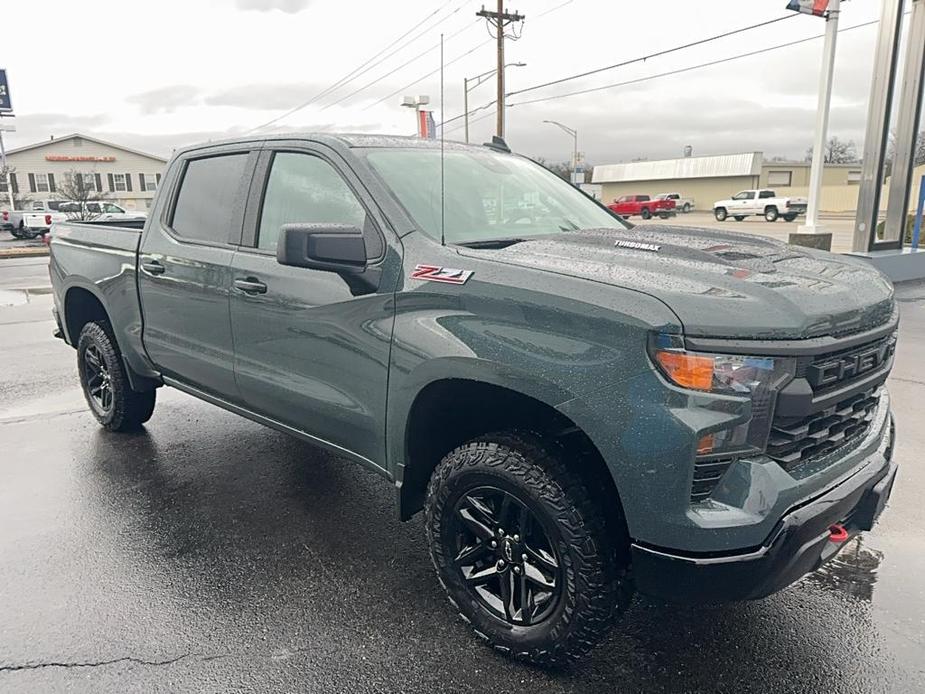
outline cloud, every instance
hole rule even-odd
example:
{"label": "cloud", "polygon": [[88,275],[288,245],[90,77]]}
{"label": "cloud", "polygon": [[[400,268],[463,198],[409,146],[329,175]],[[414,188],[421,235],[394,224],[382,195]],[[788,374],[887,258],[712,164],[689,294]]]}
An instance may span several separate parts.
{"label": "cloud", "polygon": [[204,98],[204,103],[211,106],[228,106],[244,108],[255,110],[283,110],[288,109],[323,90],[325,85],[316,83],[264,84],[256,84],[244,85],[212,93]]}
{"label": "cloud", "polygon": [[136,105],[143,114],[172,113],[178,108],[195,104],[200,100],[202,93],[200,88],[190,85],[179,84],[166,86],[132,95],[126,98],[126,102]]}
{"label": "cloud", "polygon": [[294,14],[300,12],[305,9],[311,4],[312,0],[235,0],[235,4],[238,9],[265,12],[276,10],[289,14]]}

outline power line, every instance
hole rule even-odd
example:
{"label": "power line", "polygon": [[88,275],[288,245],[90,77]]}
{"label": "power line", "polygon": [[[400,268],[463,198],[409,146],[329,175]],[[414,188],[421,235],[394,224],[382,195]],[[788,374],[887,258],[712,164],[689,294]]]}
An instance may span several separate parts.
{"label": "power line", "polygon": [[[270,120],[247,131],[249,133],[269,126],[308,106],[357,78],[373,67],[372,63],[394,46],[442,11],[455,0],[448,0],[431,12],[405,32],[363,63],[311,98],[286,112]],[[425,30],[380,60],[376,65],[387,59],[414,41],[428,30]],[[450,16],[460,9],[466,3],[462,3],[457,8],[441,21],[445,21]]]}
{"label": "power line", "polygon": [[797,13],[729,31],[692,42],[621,62],[587,71],[529,87],[506,94],[512,96],[600,73],[606,71],[663,56],[676,52],[694,47],[770,25],[797,17]]}
{"label": "power line", "polygon": [[[371,104],[363,109],[366,110],[387,100],[439,72],[439,68],[420,77],[397,90]],[[496,41],[496,38],[493,37],[478,44],[465,53],[450,61],[445,64],[446,66],[450,65],[467,56],[483,46]],[[567,5],[571,4],[575,0],[566,0],[552,7],[551,7],[537,15],[536,19],[539,19],[558,10]],[[449,122],[463,117],[463,114],[457,117],[444,122]]]}
{"label": "power line", "polygon": [[[820,39],[822,34],[786,43],[688,67],[621,82],[518,102],[508,104],[508,107],[530,104],[630,85],[728,62]],[[579,78],[585,75],[616,67],[616,65],[602,68],[552,82],[534,86],[508,93],[507,97],[520,94],[547,86]],[[655,56],[677,51],[684,48],[680,46],[659,53],[626,61],[619,65],[625,65],[647,60]],[[879,23],[877,20],[839,29],[839,33],[869,26]],[[494,100],[468,112],[472,113],[494,105]],[[464,118],[465,114],[460,114],[447,120],[442,124],[446,124]],[[731,33],[740,33],[754,27],[748,27],[720,35],[725,37]],[[715,37],[688,44],[685,47],[696,45],[715,38]],[[789,17],[784,17],[774,21],[780,21]]]}
{"label": "power line", "polygon": [[[441,44],[437,43],[418,54],[395,68],[367,83],[355,90],[333,102],[323,106],[321,111],[338,104],[367,89],[419,59],[438,48]],[[455,37],[471,28],[472,24],[467,24],[445,39],[449,40]]]}
{"label": "power line", "polygon": [[[510,107],[537,103],[630,85],[664,77],[680,74],[703,68],[722,64],[745,58],[763,54],[820,39],[822,35],[818,35],[797,40],[724,58],[631,80],[554,95],[509,104]],[[876,20],[840,29],[839,33],[845,32],[877,24],[879,20]]]}

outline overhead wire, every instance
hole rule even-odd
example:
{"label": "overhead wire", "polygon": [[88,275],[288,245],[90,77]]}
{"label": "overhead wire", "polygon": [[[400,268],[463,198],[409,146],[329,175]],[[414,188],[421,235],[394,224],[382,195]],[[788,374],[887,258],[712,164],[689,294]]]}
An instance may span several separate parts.
{"label": "overhead wire", "polygon": [[247,131],[248,133],[265,128],[276,123],[301,110],[348,84],[391,57],[418,39],[431,29],[450,18],[466,4],[465,0],[444,18],[413,37],[391,52],[384,56],[392,47],[401,42],[408,36],[452,4],[455,0],[447,0],[443,4],[431,12],[405,32],[360,65],[314,96],[283,113]]}

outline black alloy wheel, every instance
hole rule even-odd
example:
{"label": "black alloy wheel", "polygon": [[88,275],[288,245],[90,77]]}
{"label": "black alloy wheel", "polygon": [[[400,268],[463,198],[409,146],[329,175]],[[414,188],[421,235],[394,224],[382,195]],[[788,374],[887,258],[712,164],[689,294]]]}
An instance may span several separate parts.
{"label": "black alloy wheel", "polygon": [[89,344],[84,351],[83,358],[83,366],[87,393],[95,409],[102,414],[110,413],[113,402],[112,377],[97,344]]}
{"label": "black alloy wheel", "polygon": [[516,626],[529,626],[541,622],[553,612],[560,601],[563,579],[555,547],[536,516],[524,501],[507,491],[491,486],[482,486],[470,490],[457,501],[453,513],[452,531],[455,537],[456,554],[453,563],[474,596],[483,607],[496,617]]}

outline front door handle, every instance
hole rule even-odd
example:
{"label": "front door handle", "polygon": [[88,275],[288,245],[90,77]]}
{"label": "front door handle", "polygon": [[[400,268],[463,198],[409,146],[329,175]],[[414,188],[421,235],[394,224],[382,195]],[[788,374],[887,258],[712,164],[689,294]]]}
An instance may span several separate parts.
{"label": "front door handle", "polygon": [[247,294],[263,294],[267,292],[267,285],[252,277],[240,279],[235,279],[233,283],[235,288]]}
{"label": "front door handle", "polygon": [[153,260],[154,261],[143,262],[141,265],[143,270],[150,274],[155,275],[159,275],[164,273],[166,269],[159,261]]}

